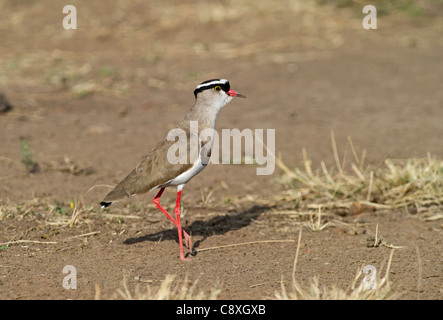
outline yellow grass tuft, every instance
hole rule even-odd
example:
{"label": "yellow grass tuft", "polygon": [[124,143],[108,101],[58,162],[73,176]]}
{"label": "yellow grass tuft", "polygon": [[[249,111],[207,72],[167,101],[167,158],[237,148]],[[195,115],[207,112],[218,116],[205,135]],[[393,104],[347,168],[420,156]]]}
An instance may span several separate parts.
{"label": "yellow grass tuft", "polygon": [[350,161],[346,159],[346,153],[341,160],[336,147],[334,133],[331,137],[336,170],[327,168],[324,162],[319,163],[321,169],[314,171],[312,167],[312,161],[308,158],[306,149],[303,149],[303,169],[297,167],[291,169],[283,163],[278,157],[275,162],[284,173],[281,182],[289,186],[291,190],[297,189],[298,198],[294,197],[295,201],[309,203],[310,209],[322,207],[327,209],[341,207],[358,213],[362,206],[374,210],[380,208],[386,209],[407,208],[411,213],[430,212],[443,203],[443,161],[429,154],[424,158],[415,158],[403,160],[387,159],[379,166],[374,166],[366,163],[366,153],[365,149],[359,156],[355,149],[350,138],[348,140],[353,157]]}
{"label": "yellow grass tuft", "polygon": [[123,289],[118,289],[117,291],[120,297],[126,300],[215,300],[221,291],[220,286],[216,283],[209,293],[201,292],[196,292],[196,286],[197,282],[191,283],[189,280],[185,279],[181,282],[175,282],[176,275],[166,275],[165,279],[161,281],[160,286],[153,286],[149,284],[145,286],[141,287],[137,285],[132,293],[128,287],[126,279],[125,277],[123,281]]}
{"label": "yellow grass tuft", "polygon": [[295,275],[301,241],[302,229],[300,229],[299,233],[297,249],[295,255],[292,276],[291,289],[287,290],[282,280],[281,285],[281,292],[276,292],[275,295],[276,299],[281,300],[379,300],[392,299],[396,298],[396,294],[391,293],[391,290],[389,280],[389,274],[394,251],[394,249],[391,250],[385,276],[381,279],[376,279],[376,288],[368,288],[366,283],[362,280],[359,285],[357,285],[363,273],[363,267],[359,269],[355,278],[351,286],[347,289],[340,288],[334,285],[330,288],[326,287],[320,287],[318,278],[315,275],[311,280],[311,282],[308,288],[303,287],[296,279]]}

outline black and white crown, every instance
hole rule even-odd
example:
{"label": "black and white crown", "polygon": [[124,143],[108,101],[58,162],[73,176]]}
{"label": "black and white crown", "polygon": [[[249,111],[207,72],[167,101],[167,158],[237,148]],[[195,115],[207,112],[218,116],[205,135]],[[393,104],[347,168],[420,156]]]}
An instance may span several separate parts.
{"label": "black and white crown", "polygon": [[198,85],[194,91],[194,95],[197,96],[198,93],[203,91],[209,89],[215,88],[216,86],[220,86],[223,91],[227,93],[230,89],[230,84],[228,80],[224,79],[213,79],[205,81]]}

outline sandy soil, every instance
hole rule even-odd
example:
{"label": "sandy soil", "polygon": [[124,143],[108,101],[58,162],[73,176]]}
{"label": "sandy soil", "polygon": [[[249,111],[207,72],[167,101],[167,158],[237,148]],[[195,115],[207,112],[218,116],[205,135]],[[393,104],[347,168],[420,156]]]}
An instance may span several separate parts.
{"label": "sandy soil", "polygon": [[[275,149],[288,166],[301,166],[302,148],[306,147],[316,168],[322,159],[329,167],[334,164],[330,135],[333,130],[342,154],[349,136],[359,151],[366,149],[368,161],[376,164],[387,158],[443,156],[443,92],[441,88],[443,69],[443,27],[441,20],[397,14],[379,17],[377,30],[363,30],[361,10],[338,9],[309,2],[294,3],[284,0],[279,7],[268,1],[223,1],[216,4],[175,1],[118,1],[112,7],[104,1],[77,1],[78,30],[62,29],[62,5],[54,7],[51,0],[24,2],[0,2],[0,88],[14,108],[0,115],[0,242],[27,240],[52,243],[21,243],[0,247],[0,299],[93,299],[99,286],[101,299],[118,298],[125,277],[129,290],[148,284],[155,286],[170,273],[178,282],[188,279],[198,291],[209,292],[217,282],[221,289],[219,299],[270,299],[281,289],[281,281],[290,281],[300,223],[299,218],[278,214],[278,209],[292,204],[271,201],[286,190],[277,180],[283,174],[278,168],[270,176],[256,176],[256,165],[211,165],[187,185],[183,193],[183,223],[199,251],[190,262],[180,262],[177,232],[170,223],[152,204],[154,193],[133,197],[102,212],[98,204],[110,188],[99,186],[88,192],[93,185],[114,185],[135,167],[142,156],[178,122],[193,104],[192,90],[202,81],[213,78],[228,78],[233,88],[247,95],[247,99],[234,101],[219,114],[217,128],[276,129]],[[402,299],[443,299],[443,220],[425,221],[421,215],[404,210],[378,211],[342,217],[327,212],[323,220],[344,222],[314,233],[304,228],[295,279],[307,287],[314,276],[319,278],[320,286],[349,288],[360,266],[371,264],[383,277],[391,248],[366,246],[377,230],[388,244],[404,247],[395,251],[389,275],[393,291]],[[77,290],[67,290],[62,287],[64,265],[74,265],[78,275]],[[81,200],[86,209],[72,228],[61,224],[73,214],[70,204]],[[23,141],[27,142],[33,161],[40,165],[36,173],[27,173],[23,164]],[[172,210],[175,194],[171,188],[161,199],[167,208]],[[31,209],[24,213],[19,210],[26,205]]]}

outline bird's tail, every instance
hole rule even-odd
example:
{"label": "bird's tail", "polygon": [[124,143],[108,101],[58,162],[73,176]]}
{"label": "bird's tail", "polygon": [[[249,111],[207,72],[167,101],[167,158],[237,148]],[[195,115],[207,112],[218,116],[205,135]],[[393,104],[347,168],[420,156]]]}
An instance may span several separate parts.
{"label": "bird's tail", "polygon": [[131,194],[128,194],[126,190],[119,184],[110,192],[108,194],[100,204],[102,208],[106,208],[113,204],[114,203],[119,201],[129,196]]}
{"label": "bird's tail", "polygon": [[110,206],[110,205],[114,203],[114,201],[108,202],[102,201],[101,203],[100,201],[101,208],[106,208]]}
{"label": "bird's tail", "polygon": [[128,189],[132,189],[129,182],[134,175],[134,172],[131,172],[128,176],[117,185],[116,185],[114,189],[109,192],[100,204],[102,208],[106,208],[110,206],[112,204],[130,196],[134,196],[135,192],[130,192],[133,191]]}

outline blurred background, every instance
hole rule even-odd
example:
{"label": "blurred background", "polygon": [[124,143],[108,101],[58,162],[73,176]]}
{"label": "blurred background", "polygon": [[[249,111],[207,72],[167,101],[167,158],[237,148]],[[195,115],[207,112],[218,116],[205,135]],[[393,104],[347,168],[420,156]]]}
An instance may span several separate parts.
{"label": "blurred background", "polygon": [[[192,92],[197,84],[210,78],[228,78],[234,89],[246,94],[247,99],[233,102],[220,113],[216,128],[276,129],[276,151],[288,165],[301,165],[302,148],[306,147],[315,167],[320,160],[332,164],[331,134],[333,130],[341,155],[350,136],[358,152],[365,150],[368,160],[376,162],[388,157],[395,158],[424,157],[429,153],[442,157],[443,76],[443,0],[355,1],[290,0],[182,1],[97,1],[1,0],[0,5],[0,92],[4,95],[3,110],[0,114],[0,198],[13,200],[49,196],[65,199],[82,194],[95,184],[114,184],[130,172],[144,154],[180,120],[194,103]],[[268,195],[276,189],[272,176],[256,177],[254,166],[219,166],[213,165],[186,188],[198,189],[223,183],[233,192],[253,191]],[[377,7],[377,30],[364,30],[362,8],[368,3]],[[77,7],[77,30],[63,29],[63,7],[68,4]],[[97,203],[108,190],[100,189],[91,196],[91,203]]]}

